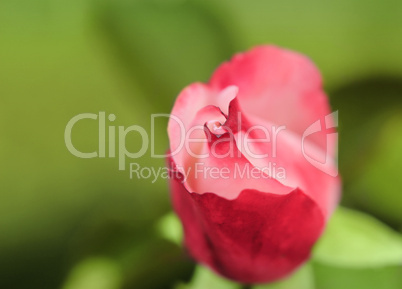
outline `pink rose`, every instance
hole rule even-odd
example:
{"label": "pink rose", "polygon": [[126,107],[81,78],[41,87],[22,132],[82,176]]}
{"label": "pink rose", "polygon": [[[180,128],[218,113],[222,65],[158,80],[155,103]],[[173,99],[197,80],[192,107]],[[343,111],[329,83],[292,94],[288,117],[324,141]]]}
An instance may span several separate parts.
{"label": "pink rose", "polygon": [[258,283],[274,281],[289,274],[309,258],[312,247],[321,234],[329,217],[338,203],[340,191],[340,182],[335,165],[336,142],[335,125],[322,84],[320,73],[309,59],[297,53],[272,46],[259,46],[246,53],[238,54],[230,61],[223,64],[216,70],[208,84],[196,83],[189,86],[182,91],[176,100],[168,126],[171,154],[168,160],[172,176],[170,183],[174,208],[182,222],[185,235],[185,245],[196,260],[224,276],[245,283]]}

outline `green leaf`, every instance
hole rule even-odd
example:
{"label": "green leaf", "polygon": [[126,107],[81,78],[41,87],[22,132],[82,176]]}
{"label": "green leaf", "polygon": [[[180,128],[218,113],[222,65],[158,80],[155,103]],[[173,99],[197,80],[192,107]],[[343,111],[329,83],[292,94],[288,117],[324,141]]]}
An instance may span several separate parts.
{"label": "green leaf", "polygon": [[75,267],[73,269],[68,279],[62,289],[116,289],[121,288],[120,286],[122,282],[122,275],[121,270],[117,263],[112,260],[104,258],[90,258],[80,263]]}
{"label": "green leaf", "polygon": [[210,270],[198,264],[195,271],[192,279],[189,284],[179,284],[175,289],[204,289],[209,288],[230,289],[240,289],[241,285],[237,283],[228,280],[216,274]]}
{"label": "green leaf", "polygon": [[352,268],[344,268],[322,264],[314,261],[314,271],[316,288],[323,289],[398,289],[402,288],[402,266],[390,266],[375,268],[366,268],[362,269]]}
{"label": "green leaf", "polygon": [[263,285],[257,285],[252,288],[254,289],[310,289],[315,289],[314,282],[314,277],[313,270],[311,264],[308,263],[302,267],[292,275],[280,281],[274,283]]}
{"label": "green leaf", "polygon": [[183,238],[183,235],[182,226],[179,219],[178,218],[175,213],[171,212],[161,218],[156,225],[156,229],[159,234],[165,239],[170,241],[180,246]]}
{"label": "green leaf", "polygon": [[402,265],[402,237],[371,216],[355,211],[343,208],[339,208],[335,213],[329,223],[325,233],[318,243],[314,251],[314,260],[324,264],[352,268],[368,268],[398,265]]}

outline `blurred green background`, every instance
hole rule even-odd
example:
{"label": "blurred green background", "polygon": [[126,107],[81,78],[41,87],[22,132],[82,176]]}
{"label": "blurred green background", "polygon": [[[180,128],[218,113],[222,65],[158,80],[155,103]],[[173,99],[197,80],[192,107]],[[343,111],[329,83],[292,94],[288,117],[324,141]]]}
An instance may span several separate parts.
{"label": "blurred green background", "polygon": [[[340,128],[339,165],[344,184],[342,205],[354,210],[341,209],[330,223],[328,230],[314,252],[312,261],[290,278],[278,283],[253,288],[402,288],[402,42],[402,0],[373,1],[353,0],[324,1],[198,0],[0,0],[0,281],[0,288],[122,289],[143,288],[239,288],[243,286],[218,278],[202,267],[196,267],[177,242],[181,228],[172,214],[166,180],[130,179],[128,171],[119,171],[117,158],[80,159],[69,153],[64,142],[64,130],[69,120],[77,114],[103,112],[116,114],[116,120],[108,125],[120,126],[140,125],[149,130],[151,113],[169,113],[176,96],[183,87],[194,81],[207,81],[213,70],[233,54],[259,44],[274,44],[304,53],[314,61],[322,72],[333,109],[339,111]],[[87,120],[75,125],[72,137],[75,145],[80,151],[95,151],[98,145],[98,130],[96,121]],[[156,122],[156,153],[163,153],[168,146],[165,120]],[[165,160],[151,158],[149,152],[137,161],[141,166],[162,167]],[[127,148],[138,151],[140,138],[133,134],[127,137]]]}

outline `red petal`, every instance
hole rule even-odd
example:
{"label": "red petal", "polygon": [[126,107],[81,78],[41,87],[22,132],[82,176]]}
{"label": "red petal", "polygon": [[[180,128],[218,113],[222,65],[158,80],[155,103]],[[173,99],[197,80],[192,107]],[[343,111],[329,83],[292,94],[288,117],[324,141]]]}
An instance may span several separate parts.
{"label": "red petal", "polygon": [[[211,87],[218,90],[223,89],[230,85],[236,85],[239,89],[238,95],[241,106],[248,115],[255,116],[280,126],[285,124],[291,130],[300,135],[311,125],[318,120],[322,120],[330,111],[327,98],[322,88],[322,81],[320,73],[313,63],[306,57],[298,53],[272,46],[259,46],[247,52],[235,55],[231,61],[225,63],[218,68],[213,75],[210,82]],[[326,133],[315,133],[310,139],[321,148],[326,149]],[[331,143],[330,148],[331,152],[335,144]]]}
{"label": "red petal", "polygon": [[[321,208],[326,218],[330,216],[339,201],[340,189],[340,177],[333,177],[334,173],[328,174],[329,171],[336,172],[336,165],[331,156],[325,156],[325,152],[315,145],[310,143],[310,153],[316,160],[320,160],[323,156],[328,159],[326,165],[326,172],[310,163],[302,151],[302,136],[296,134],[292,131],[286,129],[277,134],[275,132],[275,125],[262,119],[258,119],[249,115],[245,115],[237,97],[230,102],[229,113],[225,126],[235,133],[235,137],[238,148],[247,160],[254,166],[261,168],[274,167],[277,171],[282,167],[286,173],[286,178],[278,179],[283,185],[294,188],[298,187],[306,194],[312,198]],[[269,135],[269,142],[253,142],[253,141],[266,138]],[[271,170],[272,178],[278,177],[273,170]],[[256,186],[252,186],[248,188],[258,189]],[[247,140],[251,141],[244,145]],[[274,189],[273,193],[278,193]]]}
{"label": "red petal", "polygon": [[213,193],[206,193],[201,195],[196,193],[189,193],[179,180],[175,179],[171,181],[172,200],[175,210],[182,221],[185,233],[185,244],[192,256],[198,261],[210,267],[223,276],[245,283],[260,283],[273,281],[289,274],[300,265],[309,258],[311,248],[320,235],[324,225],[324,218],[318,206],[307,196],[300,189],[296,189],[289,194],[281,195],[266,193],[251,189],[244,190],[237,199],[228,200]]}

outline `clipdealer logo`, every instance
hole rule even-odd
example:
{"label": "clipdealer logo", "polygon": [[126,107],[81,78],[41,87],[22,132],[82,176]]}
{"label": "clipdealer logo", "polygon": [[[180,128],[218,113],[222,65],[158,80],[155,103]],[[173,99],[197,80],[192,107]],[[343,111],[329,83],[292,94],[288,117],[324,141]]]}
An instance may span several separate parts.
{"label": "clipdealer logo", "polygon": [[[116,119],[115,113],[107,115],[102,110],[98,114],[92,113],[84,113],[77,115],[70,119],[66,126],[64,133],[64,140],[67,148],[71,154],[79,158],[87,159],[94,158],[118,158],[118,168],[123,172],[126,168],[126,159],[137,159],[143,157],[150,148],[151,158],[164,158],[175,155],[184,149],[193,157],[200,160],[207,158],[211,155],[218,158],[233,157],[226,155],[219,155],[213,150],[207,154],[200,154],[191,150],[190,143],[199,142],[205,143],[206,139],[192,138],[191,133],[198,129],[204,132],[204,126],[199,126],[193,127],[187,131],[184,124],[177,116],[169,114],[152,114],[150,122],[151,126],[150,132],[150,136],[144,128],[138,125],[132,125],[127,127],[111,125]],[[339,113],[336,111],[326,116],[322,123],[322,120],[318,120],[309,126],[304,132],[300,140],[300,149],[303,157],[313,166],[325,173],[332,176],[337,176],[338,172],[334,163],[333,155],[337,147],[328,148],[328,143],[337,143],[338,134],[334,129],[338,124],[337,118]],[[238,153],[244,153],[255,159],[263,159],[269,156],[273,159],[277,157],[277,143],[279,135],[286,130],[286,126],[274,126],[269,129],[262,126],[258,125],[250,127],[245,133],[243,137],[235,140],[238,146]],[[179,146],[168,154],[155,154],[155,119],[160,117],[167,118],[177,123],[180,129]],[[71,136],[75,125],[85,119],[93,120],[98,122],[98,149],[91,152],[83,152],[78,150],[73,144]],[[309,147],[305,141],[307,137],[320,132],[324,132],[327,139],[327,144],[326,151],[322,151],[319,158],[308,153]],[[140,168],[138,163],[131,162],[129,166],[130,170],[130,178],[141,173],[142,178],[148,178],[157,171],[162,172],[158,169]],[[129,134],[137,134],[140,138],[140,149],[136,152],[129,151],[126,146],[126,139]],[[269,154],[265,153],[253,153],[249,145],[256,142],[262,142],[271,143],[271,150]],[[252,130],[261,130],[264,134],[264,138],[255,140],[248,137]],[[273,166],[275,170],[276,162],[269,162],[269,166]],[[286,176],[285,168],[278,166],[277,170],[283,170]],[[241,114],[238,120],[241,124]],[[269,175],[276,178],[271,172]],[[116,144],[116,134],[118,142]],[[105,149],[107,144],[108,150]]]}
{"label": "clipdealer logo", "polygon": [[[151,149],[151,156],[154,158],[163,158],[167,155],[159,155],[155,153],[155,143],[154,126],[156,117],[172,117],[167,114],[157,114],[151,115],[151,139],[146,130],[142,127],[138,125],[132,125],[128,127],[120,126],[107,125],[107,121],[112,122],[116,120],[116,116],[113,114],[109,114],[106,119],[106,113],[102,111],[97,114],[91,113],[84,113],[75,116],[67,123],[64,134],[64,138],[66,146],[70,153],[79,158],[89,159],[90,158],[116,158],[116,148],[117,146],[117,156],[119,160],[119,170],[126,170],[126,158],[136,159],[144,156],[150,147]],[[91,152],[80,152],[74,145],[71,137],[74,126],[80,121],[85,119],[96,120],[98,121],[99,140],[98,145],[98,150]],[[126,138],[129,133],[137,133],[141,138],[141,148],[136,152],[130,152],[126,147]],[[118,144],[116,145],[116,133],[118,136]],[[108,141],[108,152],[106,152],[106,144]]]}

